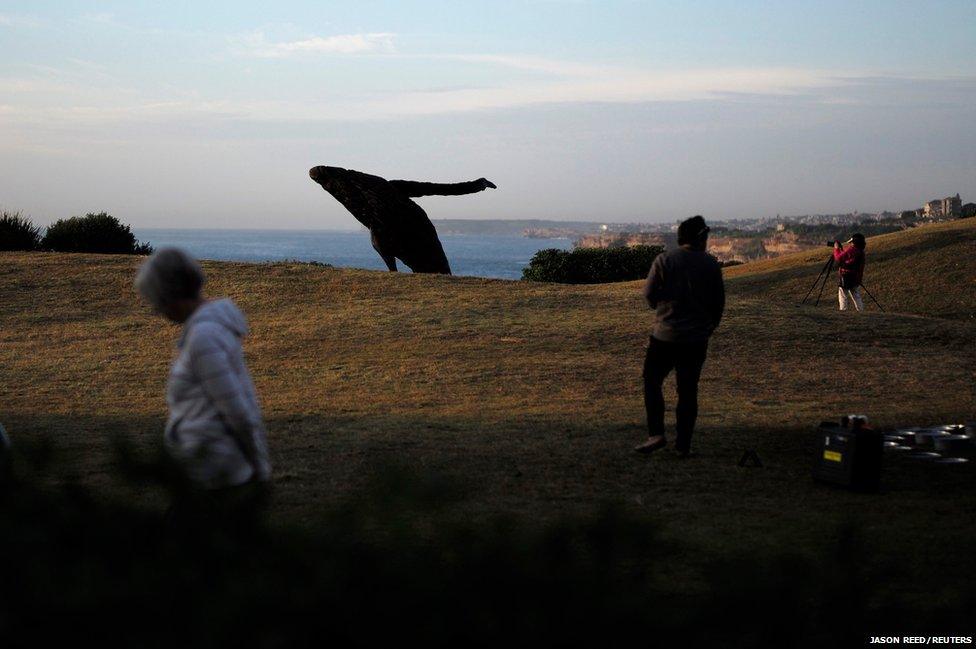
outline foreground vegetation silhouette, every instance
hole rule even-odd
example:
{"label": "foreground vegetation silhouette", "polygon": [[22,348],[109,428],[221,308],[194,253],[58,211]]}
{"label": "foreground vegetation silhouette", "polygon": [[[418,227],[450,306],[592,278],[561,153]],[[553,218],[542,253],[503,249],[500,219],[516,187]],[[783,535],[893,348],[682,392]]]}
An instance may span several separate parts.
{"label": "foreground vegetation silhouette", "polygon": [[[516,643],[538,646],[605,646],[626,638],[640,638],[642,646],[703,641],[718,646],[839,646],[863,642],[864,633],[933,630],[941,634],[954,633],[974,602],[970,591],[930,609],[908,611],[858,567],[866,553],[854,528],[842,529],[836,540],[825,540],[821,561],[740,552],[690,575],[672,575],[669,561],[687,549],[663,539],[656,526],[608,508],[599,515],[539,524],[509,516],[473,521],[449,506],[466,497],[452,482],[391,467],[377,473],[364,492],[298,526],[271,525],[258,501],[245,499],[215,511],[202,500],[196,516],[182,516],[176,524],[158,508],[99,493],[58,472],[49,444],[20,451],[6,469],[0,499],[0,646],[14,647],[86,642],[146,647],[215,647],[408,646],[497,646]],[[116,451],[118,476],[133,493],[165,492],[170,500],[193,503],[193,495],[164,460],[145,460],[120,443]],[[700,581],[696,595],[674,594],[675,579]]]}
{"label": "foreground vegetation silhouette", "polygon": [[41,229],[33,223],[30,218],[18,212],[1,211],[0,216],[0,250],[4,251],[19,250],[31,251],[40,247],[41,235]]}

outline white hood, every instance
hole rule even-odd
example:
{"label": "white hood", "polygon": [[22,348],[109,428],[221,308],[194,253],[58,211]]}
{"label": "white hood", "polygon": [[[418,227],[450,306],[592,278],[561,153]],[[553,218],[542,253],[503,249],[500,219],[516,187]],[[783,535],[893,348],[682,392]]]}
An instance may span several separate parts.
{"label": "white hood", "polygon": [[191,328],[196,325],[205,322],[213,322],[222,326],[237,338],[241,339],[250,332],[244,315],[231,299],[227,298],[220,299],[206,302],[197,309],[186,322],[178,345],[182,347]]}

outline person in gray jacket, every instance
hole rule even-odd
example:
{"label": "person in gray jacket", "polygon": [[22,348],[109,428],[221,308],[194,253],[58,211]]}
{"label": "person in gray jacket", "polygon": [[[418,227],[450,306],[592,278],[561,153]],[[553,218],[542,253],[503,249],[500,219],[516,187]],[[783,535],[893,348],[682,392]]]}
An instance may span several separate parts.
{"label": "person in gray jacket", "polygon": [[698,410],[698,383],[707,352],[709,338],[718,326],[724,310],[725,296],[721,267],[706,251],[709,230],[702,216],[695,216],[682,222],[678,229],[678,247],[655,257],[642,292],[647,302],[656,313],[656,321],[647,349],[644,365],[644,394],[648,431],[648,439],[634,449],[640,453],[650,453],[665,446],[663,383],[671,371],[675,370],[677,391],[675,452],[682,458],[691,454],[691,440]]}
{"label": "person in gray jacket", "polygon": [[264,426],[254,385],[244,362],[241,340],[249,331],[243,314],[230,299],[206,300],[201,292],[205,278],[199,263],[181,249],[165,248],[157,251],[139,269],[135,282],[136,288],[158,313],[183,326],[176,357],[170,369],[167,391],[169,414],[164,434],[164,446],[192,483],[205,489],[213,490],[269,480],[271,473]]}

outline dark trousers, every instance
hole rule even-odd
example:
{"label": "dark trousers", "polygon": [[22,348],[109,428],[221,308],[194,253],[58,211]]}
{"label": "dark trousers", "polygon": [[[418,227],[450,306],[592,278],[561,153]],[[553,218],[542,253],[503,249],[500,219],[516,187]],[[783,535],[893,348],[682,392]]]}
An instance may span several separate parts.
{"label": "dark trousers", "polygon": [[679,450],[689,450],[698,408],[698,384],[707,353],[708,341],[678,343],[666,342],[650,337],[643,369],[645,404],[649,436],[664,435],[664,412],[665,408],[662,387],[664,381],[671,371],[675,370],[678,399],[676,409],[677,422],[675,447]]}

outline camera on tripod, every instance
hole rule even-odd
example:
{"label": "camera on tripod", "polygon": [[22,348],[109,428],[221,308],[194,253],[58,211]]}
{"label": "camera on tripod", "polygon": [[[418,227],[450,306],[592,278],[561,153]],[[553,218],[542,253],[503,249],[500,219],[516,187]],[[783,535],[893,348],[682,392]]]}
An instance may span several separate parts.
{"label": "camera on tripod", "polygon": [[[818,306],[830,277],[835,264],[836,251],[829,255],[827,260],[814,283],[801,302],[801,304],[806,304],[813,292],[819,287],[819,292],[816,300],[813,306]],[[825,243],[831,247],[838,245],[842,246],[853,243],[854,237],[852,236],[848,241],[842,242],[839,240],[830,240]],[[861,283],[859,286],[878,307],[883,313],[885,308],[883,308],[865,286]]]}

